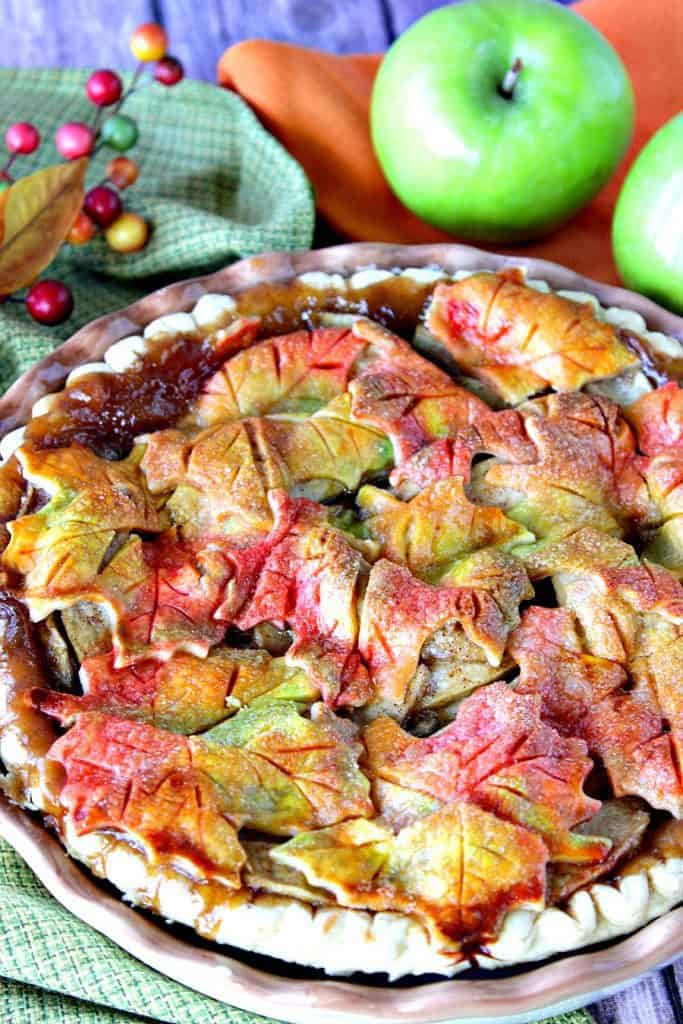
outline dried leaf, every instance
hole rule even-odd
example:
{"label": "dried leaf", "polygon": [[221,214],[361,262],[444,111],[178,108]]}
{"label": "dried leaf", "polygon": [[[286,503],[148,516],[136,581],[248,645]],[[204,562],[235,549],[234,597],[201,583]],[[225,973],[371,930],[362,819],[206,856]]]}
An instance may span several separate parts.
{"label": "dried leaf", "polygon": [[18,180],[4,194],[4,201],[0,208],[2,220],[2,232],[0,236],[0,294],[10,294],[28,285],[50,264],[71,227],[82,205],[88,160],[85,158],[48,167]]}
{"label": "dried leaf", "polygon": [[9,196],[9,189],[6,189],[4,192],[0,193],[0,244],[1,246],[4,236],[5,227],[4,224],[4,212]]}

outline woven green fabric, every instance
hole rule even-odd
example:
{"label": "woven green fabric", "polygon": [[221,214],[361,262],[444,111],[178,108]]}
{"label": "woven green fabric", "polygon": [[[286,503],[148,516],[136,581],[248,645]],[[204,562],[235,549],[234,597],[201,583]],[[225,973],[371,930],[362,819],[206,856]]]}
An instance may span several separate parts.
{"label": "woven green fabric", "polygon": [[[137,120],[141,132],[136,147],[128,153],[140,166],[139,180],[122,195],[126,207],[141,214],[153,224],[153,234],[147,246],[138,254],[120,255],[111,251],[101,235],[84,247],[66,246],[43,276],[63,278],[74,291],[75,311],[69,321],[56,328],[41,327],[31,320],[22,304],[0,304],[0,390],[31,364],[88,321],[129,303],[168,281],[204,274],[245,256],[269,250],[309,248],[312,238],[315,212],[311,188],[302,169],[264,129],[245,103],[233,93],[204,83],[184,81],[170,90],[156,83],[135,91],[123,109]],[[36,154],[16,160],[16,174],[24,174],[61,160],[53,143],[56,126],[65,121],[91,121],[94,109],[83,93],[88,71],[0,70],[0,131],[14,121],[27,120],[36,124],[44,140]],[[90,188],[104,179],[106,162],[116,153],[105,147],[92,159],[87,181]]]}

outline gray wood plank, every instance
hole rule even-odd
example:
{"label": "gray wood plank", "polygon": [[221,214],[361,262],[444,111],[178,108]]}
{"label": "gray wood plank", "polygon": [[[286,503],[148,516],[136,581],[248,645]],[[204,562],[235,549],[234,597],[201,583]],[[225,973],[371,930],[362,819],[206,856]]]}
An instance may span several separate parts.
{"label": "gray wood plank", "polygon": [[598,1024],[679,1024],[672,1005],[663,973],[658,972],[620,993],[602,1000],[589,1008]]}
{"label": "gray wood plank", "polygon": [[[443,5],[443,0],[383,0],[386,7],[388,21],[392,27],[394,35],[398,35],[417,19],[428,12]],[[558,0],[562,3],[568,5],[575,0]]]}
{"label": "gray wood plank", "polygon": [[676,1024],[683,1024],[683,957],[668,967],[662,972],[667,986],[670,1001],[673,1006]]}
{"label": "gray wood plank", "polygon": [[442,5],[438,0],[385,0],[388,16],[395,37],[405,30],[408,26],[428,12]]}
{"label": "gray wood plank", "polygon": [[150,0],[123,0],[118,4],[108,0],[28,0],[0,0],[0,64],[4,66],[25,67],[78,67],[101,66],[125,69],[133,68],[134,60],[128,48],[128,39],[135,26],[151,19],[152,7]]}
{"label": "gray wood plank", "polygon": [[249,38],[258,37],[291,42],[341,53],[368,52],[385,49],[389,41],[384,11],[380,0],[367,0],[361,5],[340,3],[336,0],[250,0],[243,2],[224,0],[159,0],[158,6],[169,35],[171,50],[184,62],[188,75],[214,81],[217,61],[223,50],[233,43]]}

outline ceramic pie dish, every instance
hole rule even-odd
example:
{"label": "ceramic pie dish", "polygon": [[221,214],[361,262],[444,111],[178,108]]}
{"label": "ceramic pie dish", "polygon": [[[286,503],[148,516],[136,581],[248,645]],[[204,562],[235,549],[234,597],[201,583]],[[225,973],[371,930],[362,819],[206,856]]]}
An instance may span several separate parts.
{"label": "ceramic pie dish", "polygon": [[[683,899],[679,697],[683,649],[683,410],[679,388],[683,322],[643,299],[538,261],[498,257],[461,246],[358,246],[254,258],[207,278],[172,286],[86,328],[19,380],[0,402],[3,598],[2,831],[65,905],[155,967],[225,1001],[284,1018],[502,1019],[514,1005],[519,1020],[585,999],[680,953],[675,905]],[[167,933],[85,880],[77,861],[141,905],[217,944],[215,954]],[[354,982],[282,977],[220,953],[220,944],[339,975],[354,975]],[[363,985],[361,972],[412,980],[414,988]],[[475,966],[493,974],[438,981]]]}

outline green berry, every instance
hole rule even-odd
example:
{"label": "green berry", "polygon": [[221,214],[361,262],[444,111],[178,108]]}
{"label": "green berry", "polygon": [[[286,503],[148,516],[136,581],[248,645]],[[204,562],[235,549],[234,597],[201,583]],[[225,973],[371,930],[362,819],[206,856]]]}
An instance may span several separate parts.
{"label": "green berry", "polygon": [[122,152],[128,150],[134,146],[138,138],[138,130],[136,122],[128,116],[120,114],[115,114],[106,119],[102,127],[101,134],[102,140],[111,147]]}
{"label": "green berry", "polygon": [[10,188],[11,183],[5,179],[0,179],[0,194]]}

